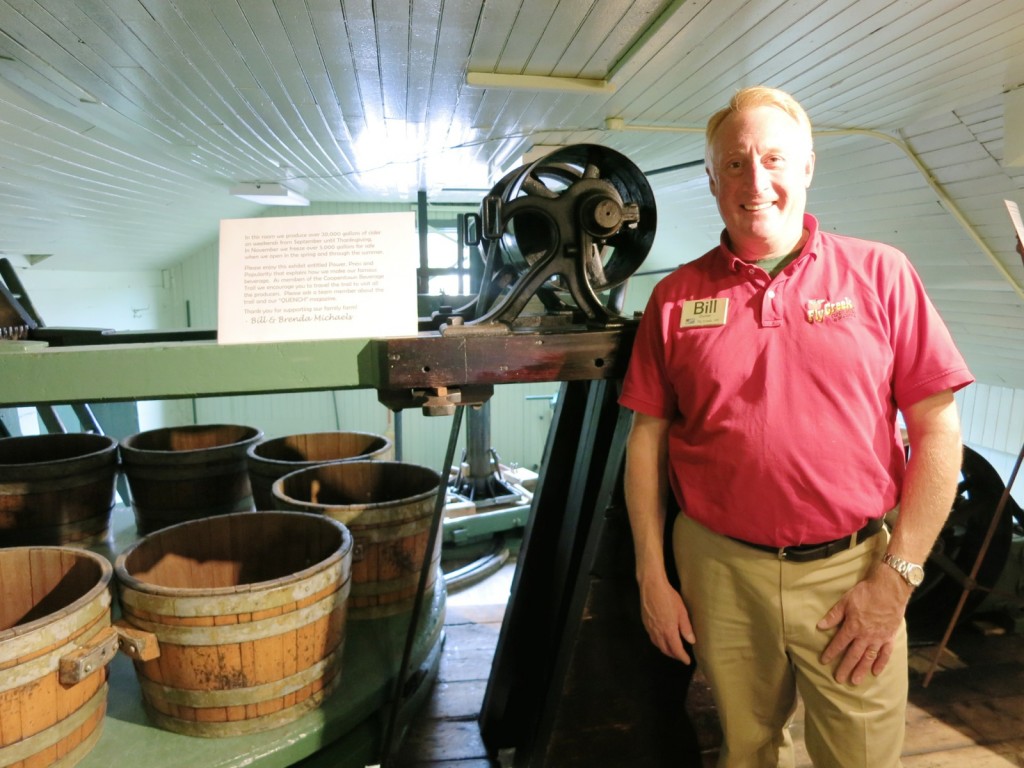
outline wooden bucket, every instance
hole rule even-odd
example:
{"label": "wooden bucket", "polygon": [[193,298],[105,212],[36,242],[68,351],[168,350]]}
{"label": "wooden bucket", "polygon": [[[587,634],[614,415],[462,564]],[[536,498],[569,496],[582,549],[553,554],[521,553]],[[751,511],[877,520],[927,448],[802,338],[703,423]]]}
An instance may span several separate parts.
{"label": "wooden bucket", "polygon": [[110,437],[87,433],[70,433],[0,438],[0,546],[39,545],[72,545],[89,546],[107,537],[113,505],[117,466],[117,440]]}
{"label": "wooden bucket", "polygon": [[[350,616],[354,619],[369,619],[411,611],[416,596],[422,563],[427,555],[429,533],[441,481],[438,473],[422,466],[392,461],[352,461],[314,466],[288,474],[274,483],[273,491],[278,507],[327,515],[345,524],[351,532],[354,540],[352,591],[350,601]],[[440,559],[442,534],[440,526],[430,553],[432,566],[427,586],[428,594],[433,590]]]}
{"label": "wooden bucket", "polygon": [[342,524],[327,518],[288,512],[250,512],[217,516],[168,527],[140,539],[116,559],[122,615],[117,628],[133,640],[122,644],[122,650],[132,657],[148,717],[166,730],[197,736],[218,737],[258,732],[284,724],[319,706],[339,682],[345,635],[352,552],[352,535]]}
{"label": "wooden bucket", "polygon": [[262,437],[262,431],[248,426],[213,424],[163,428],[139,433],[122,439],[120,443],[122,466],[128,481],[138,533],[145,534],[176,523],[216,515],[255,510],[247,468],[247,449]]}
{"label": "wooden bucket", "polygon": [[251,445],[248,450],[248,468],[256,509],[271,510],[275,508],[272,486],[275,481],[286,474],[318,464],[348,460],[383,460],[393,457],[393,444],[387,437],[370,433],[333,431],[292,435],[266,440]]}
{"label": "wooden bucket", "polygon": [[73,766],[91,751],[101,733],[108,695],[107,664],[117,652],[118,638],[110,623],[112,565],[104,558],[84,549],[53,547],[18,547],[0,549],[0,746],[0,767]]}

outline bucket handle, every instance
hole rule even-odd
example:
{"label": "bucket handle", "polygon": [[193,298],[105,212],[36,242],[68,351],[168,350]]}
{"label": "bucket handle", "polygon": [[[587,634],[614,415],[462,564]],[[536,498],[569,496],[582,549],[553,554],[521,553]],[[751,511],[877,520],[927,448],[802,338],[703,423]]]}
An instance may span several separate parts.
{"label": "bucket handle", "polygon": [[117,633],[113,628],[108,626],[93,636],[88,642],[77,649],[59,659],[58,673],[60,684],[72,686],[77,684],[97,670],[106,665],[112,660],[119,646],[119,641]]}
{"label": "bucket handle", "polygon": [[123,619],[121,619],[113,623],[113,628],[116,633],[119,649],[133,660],[140,661],[147,661],[160,657],[159,643],[156,634],[138,628],[133,626]]}

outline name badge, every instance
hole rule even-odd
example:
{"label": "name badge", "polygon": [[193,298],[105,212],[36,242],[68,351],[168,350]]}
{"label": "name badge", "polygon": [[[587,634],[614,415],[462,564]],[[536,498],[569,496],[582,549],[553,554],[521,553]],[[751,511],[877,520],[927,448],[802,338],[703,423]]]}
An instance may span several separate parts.
{"label": "name badge", "polygon": [[681,314],[680,327],[699,327],[722,326],[726,324],[729,298],[707,299],[684,301]]}

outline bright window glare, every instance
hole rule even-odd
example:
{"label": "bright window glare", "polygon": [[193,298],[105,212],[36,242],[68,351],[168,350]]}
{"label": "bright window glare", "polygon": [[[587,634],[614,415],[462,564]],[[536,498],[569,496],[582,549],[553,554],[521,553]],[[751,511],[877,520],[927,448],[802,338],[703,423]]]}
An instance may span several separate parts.
{"label": "bright window glare", "polygon": [[[450,269],[458,267],[458,232],[453,229],[431,229],[427,235],[428,266],[432,268]],[[429,293],[433,295],[466,295],[470,292],[469,275],[440,275],[431,277],[428,283]],[[469,251],[464,249],[464,268],[468,267]]]}
{"label": "bright window glare", "polygon": [[453,231],[432,229],[428,232],[427,239],[429,267],[446,268],[452,268],[458,266],[458,248],[457,233]]}
{"label": "bright window glare", "polygon": [[455,296],[466,295],[460,288],[461,282],[468,282],[468,279],[461,279],[459,276],[452,275],[448,276],[437,276],[430,279],[429,283],[430,295]]}

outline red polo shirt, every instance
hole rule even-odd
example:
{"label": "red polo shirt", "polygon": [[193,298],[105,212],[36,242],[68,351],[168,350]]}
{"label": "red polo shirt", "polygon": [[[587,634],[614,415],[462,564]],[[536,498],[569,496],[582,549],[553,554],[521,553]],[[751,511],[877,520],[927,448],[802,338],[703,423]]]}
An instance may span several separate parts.
{"label": "red polo shirt", "polygon": [[671,421],[668,442],[671,487],[686,514],[717,533],[772,546],[819,543],[849,534],[897,505],[906,462],[896,420],[897,411],[941,390],[963,388],[974,380],[905,255],[883,244],[820,232],[815,217],[804,215],[810,235],[800,255],[773,280],[763,269],[739,260],[724,244],[674,271],[655,287],[639,327],[620,402],[626,408]]}

